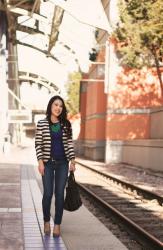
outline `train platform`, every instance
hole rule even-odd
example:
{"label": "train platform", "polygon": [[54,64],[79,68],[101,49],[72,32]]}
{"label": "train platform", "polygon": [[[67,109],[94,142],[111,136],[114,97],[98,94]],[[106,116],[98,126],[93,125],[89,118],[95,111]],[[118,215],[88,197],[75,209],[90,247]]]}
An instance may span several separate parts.
{"label": "train platform", "polygon": [[[63,221],[61,227],[62,235],[58,238],[54,238],[51,236],[44,236],[43,231],[42,208],[41,202],[42,198],[41,187],[40,189],[41,178],[37,170],[34,149],[31,145],[26,145],[23,147],[12,147],[8,152],[0,154],[0,221],[1,225],[0,242],[0,250],[44,250],[42,249],[64,250],[124,250],[128,249],[83,205],[80,209],[74,212],[70,212],[64,211]],[[51,220],[51,226],[53,226],[52,219]]]}

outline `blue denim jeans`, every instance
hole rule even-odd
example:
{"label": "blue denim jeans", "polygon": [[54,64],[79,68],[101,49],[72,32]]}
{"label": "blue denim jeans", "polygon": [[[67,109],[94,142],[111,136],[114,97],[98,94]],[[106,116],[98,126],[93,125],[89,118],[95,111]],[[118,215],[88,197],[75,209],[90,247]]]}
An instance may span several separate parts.
{"label": "blue denim jeans", "polygon": [[60,224],[61,224],[63,214],[64,198],[64,191],[68,175],[68,163],[66,160],[56,161],[55,163],[50,160],[45,164],[45,169],[43,177],[42,175],[43,189],[43,197],[42,201],[43,215],[44,221],[46,222],[50,221],[50,212],[52,196],[54,191],[55,199],[55,212],[54,223],[59,225]]}

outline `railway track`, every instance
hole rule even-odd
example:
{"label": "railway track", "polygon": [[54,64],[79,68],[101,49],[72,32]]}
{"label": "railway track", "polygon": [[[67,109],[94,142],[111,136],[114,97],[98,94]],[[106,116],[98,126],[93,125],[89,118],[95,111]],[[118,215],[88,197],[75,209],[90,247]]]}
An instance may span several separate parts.
{"label": "railway track", "polygon": [[101,172],[83,164],[81,162],[77,162],[78,166],[78,170],[77,181],[81,189],[92,197],[102,205],[106,209],[110,212],[110,211],[122,221],[127,227],[132,232],[137,235],[137,238],[144,242],[150,247],[148,248],[154,250],[159,249],[163,249],[163,197],[160,196],[152,192],[145,190],[130,183],[121,180],[103,172]]}

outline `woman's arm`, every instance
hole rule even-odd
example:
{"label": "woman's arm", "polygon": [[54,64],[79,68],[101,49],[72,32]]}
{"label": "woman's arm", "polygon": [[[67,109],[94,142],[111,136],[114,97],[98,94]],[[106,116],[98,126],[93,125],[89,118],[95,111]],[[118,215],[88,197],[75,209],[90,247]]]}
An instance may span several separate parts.
{"label": "woman's arm", "polygon": [[36,156],[38,160],[43,159],[42,144],[43,146],[42,132],[42,128],[40,122],[38,122],[36,129],[35,138],[35,142]]}
{"label": "woman's arm", "polygon": [[38,161],[38,169],[40,174],[43,175],[44,175],[44,164],[43,159],[42,144],[43,140],[42,139],[42,131],[41,127],[40,122],[38,122],[36,130],[35,139],[35,144],[36,154]]}
{"label": "woman's arm", "polygon": [[70,134],[68,140],[68,144],[70,157],[70,161],[69,170],[71,171],[75,171],[76,167],[75,169],[75,155],[73,142],[72,135],[72,131],[71,122],[70,124]]}
{"label": "woman's arm", "polygon": [[38,170],[39,172],[43,177],[44,173],[44,167],[45,169],[44,163],[42,159],[38,160]]}

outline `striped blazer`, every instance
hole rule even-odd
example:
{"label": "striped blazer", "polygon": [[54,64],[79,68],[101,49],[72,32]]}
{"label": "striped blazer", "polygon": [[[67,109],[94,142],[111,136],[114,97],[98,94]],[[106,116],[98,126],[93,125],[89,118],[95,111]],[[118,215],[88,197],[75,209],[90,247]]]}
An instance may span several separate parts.
{"label": "striped blazer", "polygon": [[[50,159],[51,155],[51,137],[49,123],[47,119],[46,118],[39,121],[38,120],[35,136],[35,143],[36,155],[38,160],[41,159],[45,162],[46,162]],[[74,158],[75,158],[74,147],[73,148],[72,136],[68,138],[68,137],[65,131],[66,131],[65,127],[63,127],[62,134],[62,138],[65,154],[68,161],[69,161]]]}

